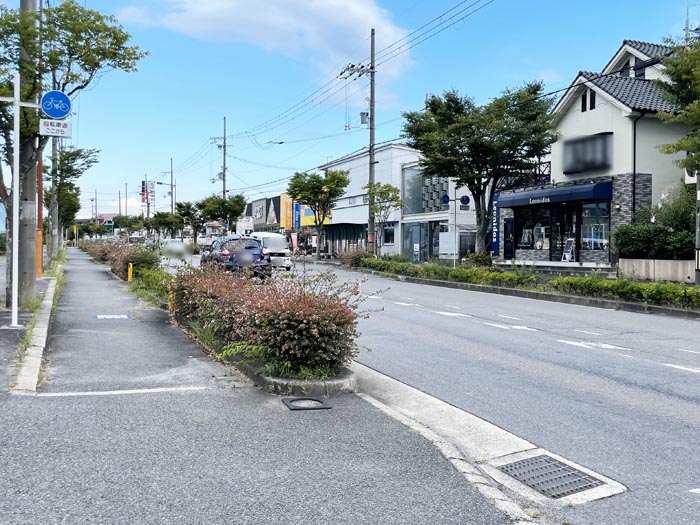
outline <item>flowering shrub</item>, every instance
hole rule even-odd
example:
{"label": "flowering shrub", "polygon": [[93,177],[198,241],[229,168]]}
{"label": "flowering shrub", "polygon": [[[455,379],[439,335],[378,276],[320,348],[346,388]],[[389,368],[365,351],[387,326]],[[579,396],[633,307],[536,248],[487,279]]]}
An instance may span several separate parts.
{"label": "flowering shrub", "polygon": [[113,273],[123,279],[126,279],[128,270],[129,263],[133,263],[134,276],[137,278],[142,270],[150,270],[159,268],[159,257],[157,252],[152,248],[142,245],[134,244],[130,244],[120,241],[94,240],[96,241],[81,241],[80,248],[84,250],[96,260],[100,262],[108,262]]}
{"label": "flowering shrub", "polygon": [[189,270],[177,275],[172,284],[173,298],[179,319],[197,324],[213,333],[217,349],[240,347],[255,347],[255,356],[261,359],[266,367],[279,375],[294,377],[311,369],[337,373],[352,360],[356,352],[358,308],[361,302],[359,282],[338,284],[334,273],[274,275],[263,285],[257,284],[251,279],[226,272]]}

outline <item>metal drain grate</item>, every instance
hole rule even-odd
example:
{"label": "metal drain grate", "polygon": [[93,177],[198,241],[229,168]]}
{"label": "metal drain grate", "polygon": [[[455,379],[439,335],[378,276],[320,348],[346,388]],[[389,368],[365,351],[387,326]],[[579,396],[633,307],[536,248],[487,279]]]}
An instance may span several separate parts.
{"label": "metal drain grate", "polygon": [[587,490],[604,484],[603,482],[549,456],[541,455],[497,467],[503,472],[534,489],[546,496],[553,498],[559,498]]}

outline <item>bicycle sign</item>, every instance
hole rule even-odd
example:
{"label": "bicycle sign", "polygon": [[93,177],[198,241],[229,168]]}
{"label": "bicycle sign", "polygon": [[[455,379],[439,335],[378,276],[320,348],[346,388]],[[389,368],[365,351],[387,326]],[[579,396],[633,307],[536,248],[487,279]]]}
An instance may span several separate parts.
{"label": "bicycle sign", "polygon": [[41,99],[41,107],[44,113],[49,117],[55,119],[62,119],[66,117],[70,114],[71,106],[71,102],[67,95],[60,91],[54,90],[44,94]]}

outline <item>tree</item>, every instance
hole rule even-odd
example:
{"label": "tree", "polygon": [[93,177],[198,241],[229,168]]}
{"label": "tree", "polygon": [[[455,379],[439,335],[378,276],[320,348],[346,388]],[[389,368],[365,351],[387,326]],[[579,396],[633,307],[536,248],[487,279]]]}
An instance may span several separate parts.
{"label": "tree", "polygon": [[[61,229],[63,229],[69,224],[73,223],[80,209],[80,194],[81,190],[72,182],[65,182],[57,187],[57,208]],[[47,190],[44,196],[45,201],[44,205],[48,208],[53,199],[53,190]]]}
{"label": "tree", "polygon": [[377,248],[377,254],[381,256],[381,245],[387,221],[392,212],[403,207],[403,201],[400,197],[400,189],[390,184],[386,183],[372,182],[362,187],[375,198],[370,198],[370,202],[375,202],[371,209],[375,217],[375,221],[379,229],[378,241],[375,245]]}
{"label": "tree", "polygon": [[156,212],[152,218],[153,224],[158,233],[162,231],[166,231],[169,238],[174,238],[176,231],[182,229],[183,221],[180,216],[169,212]]}
{"label": "tree", "polygon": [[404,112],[405,123],[403,129],[409,145],[421,151],[423,156],[420,162],[426,176],[437,176],[454,178],[457,188],[467,187],[473,196],[477,224],[476,253],[485,253],[490,229],[490,218],[493,213],[493,198],[495,193],[509,188],[520,175],[531,173],[556,138],[552,130],[552,118],[550,111],[554,100],[542,96],[543,84],[535,81],[515,90],[506,90],[502,95],[483,106],[478,106],[470,99],[459,95],[454,91],[447,91],[442,98],[434,95],[427,100],[425,112]]}
{"label": "tree", "polygon": [[688,134],[672,144],[663,144],[658,148],[665,154],[688,153],[687,157],[675,161],[678,166],[691,170],[700,170],[700,113],[700,58],[700,38],[696,37],[690,41],[688,46],[674,44],[672,55],[660,57],[661,62],[665,67],[664,73],[670,81],[655,80],[665,97],[677,110],[672,112],[659,112],[659,118],[666,123],[675,123],[687,126]]}
{"label": "tree", "polygon": [[177,213],[183,220],[183,225],[192,227],[193,242],[196,246],[198,234],[204,223],[201,214],[201,210],[199,210],[195,203],[185,201],[176,203],[176,209]]}
{"label": "tree", "polygon": [[44,180],[51,182],[51,187],[46,192],[45,204],[49,211],[51,226],[50,244],[52,257],[55,257],[59,250],[64,225],[70,222],[75,218],[75,214],[70,213],[70,208],[62,210],[70,215],[68,216],[62,215],[59,199],[62,197],[66,198],[77,190],[79,195],[79,190],[73,182],[98,162],[97,157],[99,150],[70,147],[57,150],[55,156],[52,160],[52,164],[47,166],[47,171],[50,175],[44,177]]}
{"label": "tree", "polygon": [[227,229],[230,229],[231,223],[235,223],[245,210],[246,204],[245,196],[240,195],[230,196],[225,198],[217,195],[212,195],[198,202],[196,206],[200,210],[202,218],[206,221],[219,221],[225,224]]}
{"label": "tree", "polygon": [[[324,224],[339,198],[343,195],[350,182],[349,172],[340,170],[327,170],[323,175],[316,173],[295,173],[290,181],[287,190],[288,195],[296,202],[309,206],[313,213],[315,226],[319,237],[319,241],[323,238]],[[321,242],[317,242],[316,259],[321,259]]]}
{"label": "tree", "polygon": [[[21,100],[36,100],[39,94],[49,89],[59,90],[72,97],[89,86],[108,70],[136,71],[136,63],[147,54],[128,44],[130,36],[117,22],[115,18],[81,6],[74,0],[68,0],[42,10],[43,20],[37,25],[37,13],[0,7],[0,95],[12,96],[11,72],[19,66],[22,83]],[[22,125],[20,139],[20,173],[13,173],[21,182],[20,201],[23,205],[21,224],[11,226],[19,228],[21,269],[17,276],[20,302],[33,299],[35,294],[35,249],[34,238],[36,226],[35,194],[36,164],[49,138],[38,134],[38,113],[34,110],[22,109]],[[13,165],[12,150],[12,108],[0,103],[0,135],[4,143],[5,163]],[[0,172],[0,199],[10,211],[12,201]]]}

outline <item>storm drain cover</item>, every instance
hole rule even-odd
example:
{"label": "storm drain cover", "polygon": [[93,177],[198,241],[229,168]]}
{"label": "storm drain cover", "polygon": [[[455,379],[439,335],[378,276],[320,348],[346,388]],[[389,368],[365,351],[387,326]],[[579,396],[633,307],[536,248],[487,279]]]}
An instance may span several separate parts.
{"label": "storm drain cover", "polygon": [[297,397],[295,398],[282,398],[282,402],[291,410],[314,410],[329,409],[332,407],[324,402],[324,401],[317,398],[307,397]]}
{"label": "storm drain cover", "polygon": [[541,455],[500,466],[498,469],[546,496],[553,498],[559,498],[587,490],[604,484],[603,482],[549,456]]}

